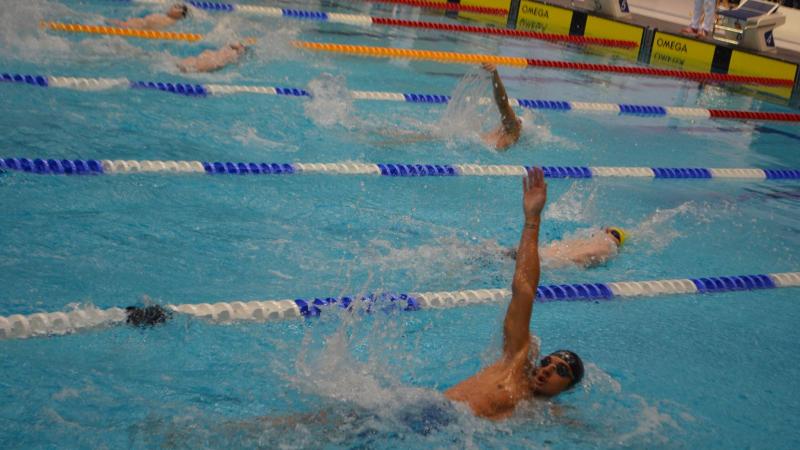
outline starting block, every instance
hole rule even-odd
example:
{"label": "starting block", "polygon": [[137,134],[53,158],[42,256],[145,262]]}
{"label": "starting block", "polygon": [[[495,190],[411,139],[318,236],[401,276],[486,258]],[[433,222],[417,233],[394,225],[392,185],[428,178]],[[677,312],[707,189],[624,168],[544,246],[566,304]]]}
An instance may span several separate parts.
{"label": "starting block", "polygon": [[628,16],[630,12],[628,4],[628,0],[572,0],[572,6],[577,7],[592,12],[616,18]]}
{"label": "starting block", "polygon": [[720,41],[738,45],[744,48],[761,51],[776,51],[773,30],[786,22],[786,17],[778,13],[779,4],[758,0],[746,0],[735,9],[718,11],[718,21],[714,28],[713,38]]}

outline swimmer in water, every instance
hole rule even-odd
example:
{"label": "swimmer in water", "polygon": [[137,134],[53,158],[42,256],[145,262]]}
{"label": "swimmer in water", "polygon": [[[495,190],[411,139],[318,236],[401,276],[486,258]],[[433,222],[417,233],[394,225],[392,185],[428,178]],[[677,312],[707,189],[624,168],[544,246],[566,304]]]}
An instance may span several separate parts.
{"label": "swimmer in water", "polygon": [[[500,113],[501,124],[490,132],[481,134],[481,138],[484,143],[498,151],[505,151],[517,142],[520,138],[523,122],[521,117],[517,117],[509,102],[505,88],[494,64],[484,62],[480,66],[491,75],[494,101]],[[380,133],[392,138],[390,141],[381,141],[376,144],[382,146],[401,144],[408,144],[439,139],[433,132],[421,133],[414,131],[400,130],[393,128]]]}
{"label": "swimmer in water", "polygon": [[160,30],[171,26],[180,20],[185,19],[188,13],[188,7],[184,4],[176,3],[164,14],[157,13],[148,15],[142,18],[131,18],[125,21],[121,21],[116,19],[108,19],[108,23],[121,27],[146,30]]}
{"label": "swimmer in water", "polygon": [[582,379],[584,371],[581,359],[572,351],[560,350],[546,356],[537,364],[539,349],[530,332],[530,321],[540,274],[538,238],[541,221],[541,212],[546,202],[547,188],[541,168],[533,168],[523,179],[523,207],[525,220],[517,253],[516,266],[512,284],[512,297],[503,323],[503,354],[500,359],[445,392],[445,397],[452,401],[465,403],[476,416],[494,420],[501,420],[511,416],[519,402],[539,397],[549,398],[573,387]]}
{"label": "swimmer in water", "polygon": [[237,42],[225,46],[217,50],[206,50],[196,56],[184,58],[176,63],[181,72],[209,72],[219,70],[231,64],[238,62],[242,56],[246,53],[247,47],[245,42]]}
{"label": "swimmer in water", "polygon": [[[549,268],[556,268],[573,265],[585,268],[590,268],[603,264],[617,255],[620,247],[624,244],[627,236],[624,230],[618,227],[605,227],[602,232],[594,233],[590,238],[555,241],[541,248],[539,253],[545,266]],[[513,249],[509,249],[505,254],[516,260],[517,252]]]}
{"label": "swimmer in water", "polygon": [[508,100],[507,94],[501,79],[494,64],[484,62],[481,67],[488,72],[492,79],[494,100],[500,113],[501,119],[501,124],[495,129],[489,133],[482,135],[482,138],[486,144],[492,146],[499,151],[505,151],[519,140],[522,127],[522,120],[517,117]]}

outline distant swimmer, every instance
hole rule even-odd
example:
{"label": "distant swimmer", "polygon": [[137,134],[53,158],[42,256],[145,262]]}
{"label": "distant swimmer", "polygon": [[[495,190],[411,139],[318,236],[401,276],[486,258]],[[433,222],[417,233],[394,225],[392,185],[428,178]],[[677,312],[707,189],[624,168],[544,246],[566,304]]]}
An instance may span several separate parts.
{"label": "distant swimmer", "polygon": [[502,151],[506,150],[517,142],[520,137],[522,126],[522,120],[517,117],[509,102],[505,88],[494,64],[484,62],[481,67],[491,74],[492,79],[494,100],[499,110],[501,118],[501,124],[495,129],[489,133],[483,135],[482,138],[487,145],[493,146],[497,151]]}
{"label": "distant swimmer", "polygon": [[113,19],[108,19],[108,22],[120,27],[148,30],[158,30],[170,27],[180,20],[185,19],[188,13],[188,7],[184,4],[176,3],[164,14],[159,13],[151,14],[141,18],[131,18],[125,21]]}
{"label": "distant swimmer", "polygon": [[546,202],[547,188],[541,168],[533,168],[523,179],[523,206],[525,222],[522,231],[517,253],[516,265],[512,283],[512,296],[503,324],[503,353],[499,360],[444,392],[445,397],[452,401],[465,403],[476,416],[497,420],[511,416],[519,403],[537,397],[552,397],[575,386],[582,379],[584,372],[583,363],[577,354],[567,350],[560,350],[546,356],[537,364],[539,346],[529,331],[535,293],[540,279],[540,266],[538,246],[538,239],[541,221],[541,212]]}
{"label": "distant swimmer", "polygon": [[[587,268],[593,267],[603,264],[616,256],[627,238],[626,232],[622,228],[616,227],[606,227],[600,232],[594,233],[588,238],[583,238],[555,241],[539,249],[539,253],[545,266],[549,268],[556,268],[571,265]],[[513,258],[517,258],[517,252],[510,248],[506,254]]]}
{"label": "distant swimmer", "polygon": [[194,57],[188,57],[177,62],[177,65],[181,72],[209,72],[221,69],[231,64],[238,62],[243,55],[247,52],[247,47],[245,43],[241,42],[237,42],[225,46],[217,50],[206,50]]}
{"label": "distant swimmer", "polygon": [[[487,133],[480,132],[480,138],[484,144],[493,148],[498,151],[505,151],[520,140],[523,120],[515,114],[509,102],[505,88],[495,66],[490,63],[482,63],[481,66],[491,77],[494,102],[500,113],[500,125]],[[390,129],[381,131],[382,134],[391,138],[391,140],[378,142],[377,144],[383,146],[414,143],[435,140],[447,137],[438,130],[432,130],[424,133],[408,130],[402,130],[393,127]],[[444,121],[444,127],[448,128],[447,121],[455,120],[459,126],[459,137],[466,131],[471,132],[482,125],[477,123],[465,124],[460,119],[453,119],[453,115],[446,113],[440,122],[434,126],[439,129]],[[458,103],[455,96],[451,102],[451,106]],[[464,79],[473,79],[471,73]],[[481,121],[485,118],[481,117],[477,120]],[[450,113],[455,112],[448,109]]]}

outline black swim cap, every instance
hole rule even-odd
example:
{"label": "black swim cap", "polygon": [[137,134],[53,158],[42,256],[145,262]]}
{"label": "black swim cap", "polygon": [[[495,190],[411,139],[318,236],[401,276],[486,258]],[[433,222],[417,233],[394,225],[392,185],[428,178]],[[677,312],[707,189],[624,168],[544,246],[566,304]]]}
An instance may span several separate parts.
{"label": "black swim cap", "polygon": [[131,325],[141,327],[150,326],[154,326],[158,324],[164,323],[172,317],[172,313],[159,305],[150,305],[145,307],[130,306],[126,308],[126,322]]}
{"label": "black swim cap", "polygon": [[184,4],[180,3],[176,3],[174,6],[181,8],[182,16],[182,18],[186,18],[188,13],[188,6]]}
{"label": "black swim cap", "polygon": [[563,360],[569,366],[574,377],[569,387],[571,387],[580,382],[584,374],[584,367],[581,358],[573,352],[568,350],[558,350],[547,356],[555,356]]}

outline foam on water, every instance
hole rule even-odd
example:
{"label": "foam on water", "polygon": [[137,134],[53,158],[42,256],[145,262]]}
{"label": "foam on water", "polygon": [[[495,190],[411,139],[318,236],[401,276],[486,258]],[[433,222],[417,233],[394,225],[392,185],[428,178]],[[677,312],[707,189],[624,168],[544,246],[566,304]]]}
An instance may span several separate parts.
{"label": "foam on water", "polygon": [[9,3],[0,8],[0,51],[5,57],[28,61],[45,62],[52,58],[69,58],[71,51],[71,46],[67,39],[62,36],[50,33],[39,27],[41,21],[55,20],[67,17],[74,17],[78,15],[62,4],[52,2],[45,0],[29,0],[31,1]]}
{"label": "foam on water", "polygon": [[593,183],[573,182],[567,191],[558,198],[549,200],[544,213],[545,220],[553,220],[573,222],[592,222],[598,216],[597,205],[596,207],[597,200],[598,184]]}
{"label": "foam on water", "polygon": [[300,148],[295,144],[275,141],[263,136],[259,134],[257,128],[248,125],[243,122],[236,121],[231,130],[232,139],[240,143],[245,146],[256,148],[261,152],[277,150],[283,152],[297,152]]}
{"label": "foam on water", "polygon": [[510,266],[511,261],[506,255],[508,249],[492,239],[483,239],[477,238],[465,240],[454,236],[436,238],[433,242],[414,247],[396,247],[393,243],[383,240],[372,240],[369,245],[378,254],[369,259],[382,274],[394,271],[403,271],[411,277],[415,286],[426,287],[446,280],[457,286],[468,287],[485,283],[488,278],[504,284],[514,270]]}
{"label": "foam on water", "polygon": [[649,216],[643,220],[637,225],[629,230],[630,240],[639,244],[645,244],[649,252],[656,252],[661,250],[668,246],[672,241],[682,235],[675,225],[676,216],[689,215],[693,217],[699,217],[699,211],[693,202],[686,202],[676,207],[662,210],[658,208]]}
{"label": "foam on water", "polygon": [[347,89],[344,77],[324,73],[309,82],[308,89],[312,95],[311,99],[303,103],[306,116],[319,126],[329,128],[337,125],[349,129],[359,126],[360,120],[353,116],[353,103],[350,93]]}
{"label": "foam on water", "polygon": [[439,138],[445,140],[448,149],[465,140],[483,143],[481,135],[490,131],[500,125],[500,117],[495,104],[491,101],[481,101],[492,94],[491,89],[491,78],[487,72],[480,68],[475,67],[469,70],[459,82],[452,93],[451,98],[438,122],[433,124],[430,131]]}

